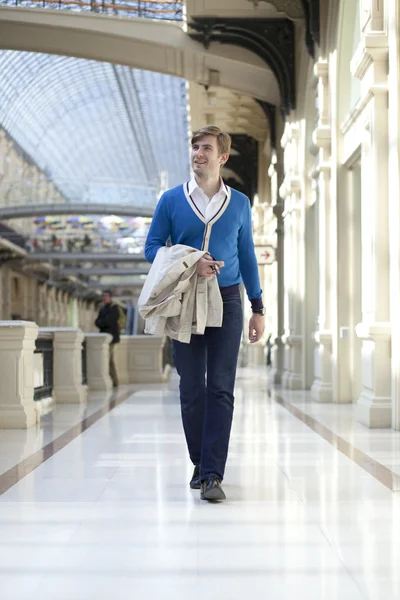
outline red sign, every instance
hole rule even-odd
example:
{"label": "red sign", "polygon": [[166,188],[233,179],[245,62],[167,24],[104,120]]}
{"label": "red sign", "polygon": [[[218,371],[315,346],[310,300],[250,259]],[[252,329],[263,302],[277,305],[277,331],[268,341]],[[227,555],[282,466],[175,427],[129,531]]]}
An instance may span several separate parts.
{"label": "red sign", "polygon": [[275,263],[275,248],[269,244],[265,246],[256,246],[255,249],[258,265],[269,265]]}

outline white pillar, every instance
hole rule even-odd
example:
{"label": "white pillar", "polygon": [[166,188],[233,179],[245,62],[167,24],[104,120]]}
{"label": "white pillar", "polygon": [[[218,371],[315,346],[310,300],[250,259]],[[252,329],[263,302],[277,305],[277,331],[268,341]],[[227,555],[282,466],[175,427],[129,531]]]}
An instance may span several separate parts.
{"label": "white pillar", "polygon": [[374,3],[369,27],[380,27],[374,30],[368,29],[363,38],[361,47],[352,62],[352,71],[362,82],[362,100],[365,104],[364,119],[365,126],[361,161],[362,185],[362,323],[358,325],[356,331],[363,341],[362,356],[362,389],[357,406],[358,420],[369,427],[390,427],[392,418],[391,393],[390,385],[391,377],[390,323],[389,260],[388,168],[389,136],[387,72],[388,74],[388,49],[383,3]]}
{"label": "white pillar", "polygon": [[22,321],[0,321],[0,428],[9,428],[26,429],[35,425],[40,418],[35,408],[34,395],[33,358],[38,330],[36,323]]}
{"label": "white pillar", "polygon": [[281,143],[285,151],[285,178],[280,190],[280,196],[285,202],[284,218],[285,268],[285,333],[282,339],[285,346],[285,368],[282,380],[283,387],[291,389],[299,389],[303,387],[302,366],[303,334],[302,313],[302,303],[304,299],[304,213],[302,203],[302,190],[299,172],[301,161],[301,154],[300,147],[301,133],[299,123],[287,123]]}
{"label": "white pillar", "polygon": [[109,360],[110,344],[112,340],[112,335],[105,333],[90,333],[85,335],[87,354],[87,383],[89,390],[102,390],[107,391],[112,389],[112,381],[109,372]]}
{"label": "white pillar", "polygon": [[363,340],[362,382],[363,389],[357,404],[357,416],[359,421],[370,428],[381,428],[390,427],[392,414],[391,407],[391,328],[389,323],[374,323],[372,324],[359,324],[356,329],[358,337]]}
{"label": "white pillar", "polygon": [[119,384],[129,384],[129,359],[128,355],[129,349],[129,341],[128,336],[124,335],[120,337],[120,342],[115,346],[114,351],[114,357]]}
{"label": "white pillar", "polygon": [[400,6],[397,0],[388,0],[389,46],[389,60],[391,67],[389,71],[389,167],[388,172],[390,192],[389,196],[390,232],[390,257],[391,269],[390,273],[391,293],[392,356],[392,427],[400,431],[400,284],[400,271],[399,267],[400,261]]}
{"label": "white pillar", "polygon": [[6,266],[2,266],[0,272],[0,276],[2,279],[2,292],[0,300],[1,306],[1,316],[2,320],[8,320],[11,315],[11,283],[10,270]]}
{"label": "white pillar", "polygon": [[[252,220],[254,241],[255,245],[263,245],[267,243],[267,237],[264,230],[265,224],[265,212],[268,207],[266,203],[260,205],[260,199],[256,197],[252,208]],[[261,366],[265,365],[265,333],[260,341],[254,344],[247,343],[247,366],[252,367]],[[266,266],[260,265],[258,267],[260,282],[260,286],[263,291],[264,305],[268,296],[268,291],[266,283]],[[243,323],[244,337],[247,341],[248,337],[247,333],[249,320],[251,316],[251,312],[250,307],[247,301],[247,296],[245,296],[243,315]],[[261,161],[259,171],[263,170]]]}
{"label": "white pillar", "polygon": [[81,330],[73,328],[41,328],[39,332],[53,332],[53,397],[55,402],[60,403],[81,403],[86,401],[87,397],[87,386],[82,384],[82,344],[85,336]]}
{"label": "white pillar", "polygon": [[318,150],[316,166],[316,176],[318,215],[319,298],[319,306],[318,329],[315,334],[316,346],[315,351],[315,379],[311,389],[313,399],[319,402],[331,402],[333,398],[332,373],[332,331],[331,296],[333,292],[331,282],[332,238],[330,234],[333,215],[331,209],[331,197],[330,193],[331,181],[331,139],[328,64],[325,60],[319,60],[314,69],[314,73],[318,80],[318,103],[319,111],[317,127],[313,134],[313,142]]}
{"label": "white pillar", "polygon": [[163,350],[165,342],[164,336],[136,335],[138,336],[127,336],[129,349],[128,353],[129,369],[129,379],[130,383],[160,383],[165,380],[163,366]]}
{"label": "white pillar", "polygon": [[[272,367],[269,373],[269,377],[272,384],[281,384],[284,371],[284,346],[283,342],[284,328],[285,301],[284,282],[284,248],[283,217],[282,219],[283,208],[282,203],[276,203],[273,208],[274,214],[276,218],[276,234],[275,238],[276,242],[276,262],[274,266],[274,281],[276,305],[276,316],[274,332],[276,337],[270,341],[273,345],[271,353]],[[272,175],[272,167],[268,172]],[[274,176],[276,176],[276,172],[274,168]]]}

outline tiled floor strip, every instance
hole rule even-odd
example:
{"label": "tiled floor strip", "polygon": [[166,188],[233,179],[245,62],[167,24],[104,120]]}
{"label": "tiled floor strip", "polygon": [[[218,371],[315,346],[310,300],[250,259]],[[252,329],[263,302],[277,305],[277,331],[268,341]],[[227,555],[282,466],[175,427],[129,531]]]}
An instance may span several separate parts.
{"label": "tiled floor strip", "polygon": [[[71,442],[105,415],[132,395],[132,390],[116,397],[103,407],[74,426],[50,443],[16,465],[0,476],[0,496]],[[274,400],[298,419],[304,423],[338,450],[366,471],[391,491],[400,491],[400,476],[394,473],[388,468],[378,462],[324,426],[311,416],[306,414],[297,406],[285,400],[281,396],[273,394]]]}
{"label": "tiled floor strip", "polygon": [[387,467],[381,464],[347,441],[324,426],[311,416],[305,413],[297,406],[287,401],[280,396],[272,393],[273,399],[298,419],[302,421],[316,433],[327,441],[339,451],[358,465],[389,489],[394,492],[400,492],[400,476],[393,472]]}
{"label": "tiled floor strip", "polygon": [[60,436],[4,473],[0,475],[0,495],[3,494],[29,474],[66,446],[100,419],[131,396],[133,392],[131,390],[120,395],[116,395],[104,406],[72,427]]}

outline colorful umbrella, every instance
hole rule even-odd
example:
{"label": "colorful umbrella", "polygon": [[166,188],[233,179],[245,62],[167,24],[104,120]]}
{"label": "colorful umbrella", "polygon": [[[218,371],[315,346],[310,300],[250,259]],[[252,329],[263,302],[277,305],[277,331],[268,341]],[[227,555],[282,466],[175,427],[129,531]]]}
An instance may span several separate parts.
{"label": "colorful umbrella", "polygon": [[96,228],[96,226],[94,222],[89,222],[81,225],[81,228],[84,230],[92,230]]}
{"label": "colorful umbrella", "polygon": [[85,216],[73,216],[69,218],[68,217],[67,223],[71,225],[76,228],[90,225],[94,225],[94,224],[93,220]]}
{"label": "colorful umbrella", "polygon": [[35,224],[44,226],[57,224],[61,223],[60,219],[56,218],[57,217],[46,216],[37,217],[34,221]]}

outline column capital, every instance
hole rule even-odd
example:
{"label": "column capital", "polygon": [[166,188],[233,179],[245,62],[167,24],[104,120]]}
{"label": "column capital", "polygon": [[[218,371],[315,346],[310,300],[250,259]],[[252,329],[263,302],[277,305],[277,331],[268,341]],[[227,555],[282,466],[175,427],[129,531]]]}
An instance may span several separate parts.
{"label": "column capital", "polygon": [[33,341],[37,338],[39,329],[36,323],[28,321],[0,321],[0,336],[3,341],[19,341],[28,340]]}
{"label": "column capital", "polygon": [[84,336],[84,340],[91,345],[95,346],[110,345],[112,341],[112,335],[107,333],[85,333]]}
{"label": "column capital", "polygon": [[350,63],[350,69],[353,76],[361,80],[363,80],[370,67],[376,62],[387,61],[389,52],[388,43],[388,37],[386,33],[372,33],[364,36]]}
{"label": "column capital", "polygon": [[315,146],[319,149],[323,148],[324,149],[330,149],[331,145],[332,137],[331,126],[324,126],[320,125],[313,132],[312,137],[312,141]]}
{"label": "column capital", "polygon": [[128,339],[128,359],[130,383],[162,383],[165,379],[163,365],[163,348],[165,344],[165,336],[149,335],[137,335],[133,336],[126,336]]}
{"label": "column capital", "polygon": [[75,342],[82,343],[85,338],[85,334],[81,330],[77,328],[67,327],[44,327],[40,329],[40,333],[49,333],[54,334],[54,340],[56,343],[64,341],[67,342]]}
{"label": "column capital", "polygon": [[329,67],[328,62],[326,59],[322,59],[320,58],[314,65],[313,71],[314,75],[318,78],[327,77],[329,73]]}
{"label": "column capital", "polygon": [[36,340],[38,333],[38,327],[35,323],[26,321],[0,321],[0,378],[1,382],[0,407],[0,428],[12,428],[25,429],[35,425],[39,417],[36,410],[33,398],[34,390],[34,373],[33,360]]}

